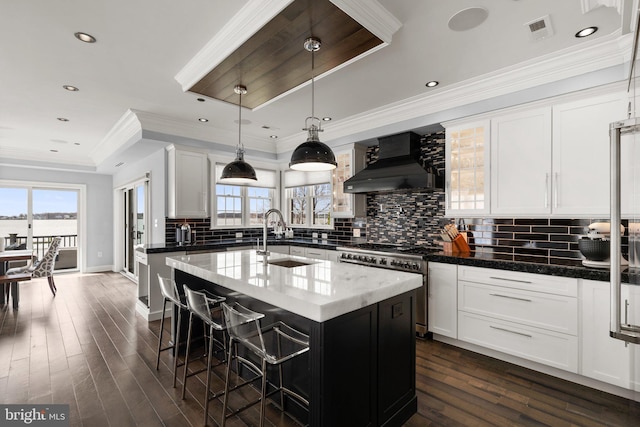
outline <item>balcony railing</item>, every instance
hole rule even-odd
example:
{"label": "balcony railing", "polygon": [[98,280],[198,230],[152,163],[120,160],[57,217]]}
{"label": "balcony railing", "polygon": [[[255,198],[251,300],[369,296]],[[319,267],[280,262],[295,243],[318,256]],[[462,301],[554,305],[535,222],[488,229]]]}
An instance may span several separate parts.
{"label": "balcony railing", "polygon": [[[55,236],[33,236],[33,249],[35,254],[38,259],[42,259],[52,240]],[[27,249],[27,236],[15,236],[15,243],[12,243],[13,238],[7,237],[0,237],[5,239],[5,248],[8,249],[10,244],[18,246],[21,249]],[[77,235],[59,235],[62,238],[60,248],[77,248]]]}

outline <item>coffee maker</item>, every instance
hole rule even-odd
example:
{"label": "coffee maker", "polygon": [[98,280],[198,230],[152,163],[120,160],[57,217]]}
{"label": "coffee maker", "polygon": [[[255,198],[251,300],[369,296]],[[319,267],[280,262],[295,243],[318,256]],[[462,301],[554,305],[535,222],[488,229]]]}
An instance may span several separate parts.
{"label": "coffee maker", "polygon": [[176,228],[176,242],[178,246],[182,246],[191,244],[191,226],[186,222]]}

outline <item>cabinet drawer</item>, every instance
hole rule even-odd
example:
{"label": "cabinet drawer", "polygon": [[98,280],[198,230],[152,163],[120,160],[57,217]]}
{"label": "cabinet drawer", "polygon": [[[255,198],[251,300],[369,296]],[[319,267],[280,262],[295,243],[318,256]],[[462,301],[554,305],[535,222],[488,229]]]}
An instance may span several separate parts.
{"label": "cabinet drawer", "polygon": [[458,280],[473,282],[540,292],[577,297],[577,279],[539,274],[518,272],[477,267],[459,266],[458,271]]}
{"label": "cabinet drawer", "polygon": [[551,366],[576,373],[578,369],[578,340],[576,336],[567,335],[489,318],[471,313],[459,312],[458,325],[458,338],[464,341]]}
{"label": "cabinet drawer", "polygon": [[573,335],[577,335],[578,329],[578,317],[577,298],[556,295],[537,292],[519,290],[507,287],[503,287],[460,281],[458,281],[458,309],[464,311],[545,329]]}
{"label": "cabinet drawer", "polygon": [[146,265],[148,264],[148,261],[147,254],[143,252],[137,251],[135,253],[135,261],[141,264]]}
{"label": "cabinet drawer", "polygon": [[294,246],[290,246],[290,255],[306,256],[305,255],[305,249],[304,247]]}
{"label": "cabinet drawer", "polygon": [[315,259],[326,260],[327,258],[327,253],[325,250],[321,249],[309,248],[305,248],[304,256]]}

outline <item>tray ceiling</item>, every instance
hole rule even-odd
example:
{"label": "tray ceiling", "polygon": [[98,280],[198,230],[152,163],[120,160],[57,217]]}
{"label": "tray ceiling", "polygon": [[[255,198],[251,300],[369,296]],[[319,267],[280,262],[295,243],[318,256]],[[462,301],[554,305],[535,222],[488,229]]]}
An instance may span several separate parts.
{"label": "tray ceiling", "polygon": [[293,89],[310,80],[312,76],[311,63],[311,53],[303,48],[303,41],[312,35],[322,41],[321,49],[314,53],[315,68],[312,74],[316,77],[329,71],[384,43],[377,37],[328,0],[295,0],[189,89],[191,92],[235,104],[238,104],[238,95],[233,92],[234,85],[241,84],[247,87],[248,93],[243,96],[243,106],[253,109]]}

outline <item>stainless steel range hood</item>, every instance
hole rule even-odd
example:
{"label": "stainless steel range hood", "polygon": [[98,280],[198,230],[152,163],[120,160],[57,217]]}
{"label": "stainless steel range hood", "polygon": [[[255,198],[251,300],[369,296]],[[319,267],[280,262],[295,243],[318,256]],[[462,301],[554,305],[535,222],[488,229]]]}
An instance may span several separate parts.
{"label": "stainless steel range hood", "polygon": [[372,163],[349,179],[344,182],[344,193],[351,193],[388,192],[397,190],[416,189],[423,189],[432,190],[436,189],[436,174],[429,167],[425,168],[419,158],[421,136],[413,132],[406,132],[400,134],[379,138],[379,157],[377,161]]}

